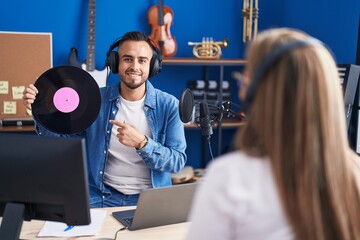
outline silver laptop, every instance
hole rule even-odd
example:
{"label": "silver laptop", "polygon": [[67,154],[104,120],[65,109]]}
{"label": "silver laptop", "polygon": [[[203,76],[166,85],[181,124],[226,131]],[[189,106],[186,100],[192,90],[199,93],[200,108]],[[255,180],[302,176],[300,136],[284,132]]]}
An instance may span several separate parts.
{"label": "silver laptop", "polygon": [[199,183],[190,183],[188,184],[175,185],[167,187],[149,189],[143,190],[140,194],[136,209],[113,212],[112,215],[126,227],[130,230],[134,230],[179,223],[187,221],[187,220],[195,190]]}

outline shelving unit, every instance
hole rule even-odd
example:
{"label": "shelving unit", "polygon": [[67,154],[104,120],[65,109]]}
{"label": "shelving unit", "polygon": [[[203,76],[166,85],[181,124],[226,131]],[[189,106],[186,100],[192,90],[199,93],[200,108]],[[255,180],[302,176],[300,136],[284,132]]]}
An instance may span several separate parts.
{"label": "shelving unit", "polygon": [[245,64],[247,60],[239,59],[207,59],[187,58],[166,58],[162,61],[164,65],[192,65],[213,66],[241,66]]}
{"label": "shelving unit", "polygon": [[[163,65],[184,66],[197,66],[210,67],[212,66],[219,67],[219,87],[218,102],[222,102],[224,73],[224,68],[228,66],[241,66],[245,65],[246,61],[242,59],[210,59],[184,58],[165,58],[163,61]],[[242,125],[244,123],[240,122],[234,122],[224,123],[220,122],[215,126],[217,130],[218,134],[218,155],[220,155],[222,150],[222,131],[223,127],[237,127]],[[198,126],[194,125],[188,125],[190,124],[184,126],[187,128],[194,128]],[[205,81],[209,81],[208,76],[205,76]],[[204,158],[203,161],[204,163]]]}

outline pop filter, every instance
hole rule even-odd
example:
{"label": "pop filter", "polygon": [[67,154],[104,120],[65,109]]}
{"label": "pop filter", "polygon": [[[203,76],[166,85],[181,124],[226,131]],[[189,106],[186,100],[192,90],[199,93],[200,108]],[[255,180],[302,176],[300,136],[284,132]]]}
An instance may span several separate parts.
{"label": "pop filter", "polygon": [[187,88],[182,93],[179,102],[179,112],[180,118],[182,122],[187,123],[191,121],[193,111],[194,103],[194,99],[193,94],[191,90]]}

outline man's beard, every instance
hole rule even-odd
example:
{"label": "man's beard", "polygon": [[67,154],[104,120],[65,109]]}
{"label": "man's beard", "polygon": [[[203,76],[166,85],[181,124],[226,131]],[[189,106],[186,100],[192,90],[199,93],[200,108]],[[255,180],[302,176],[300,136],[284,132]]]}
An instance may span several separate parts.
{"label": "man's beard", "polygon": [[125,81],[122,81],[127,88],[128,86],[128,88],[133,90],[136,89],[144,84],[146,80],[144,81],[143,81],[139,83],[129,83]]}
{"label": "man's beard", "polygon": [[138,83],[133,82],[129,82],[125,80],[126,78],[126,72],[125,75],[120,78],[123,84],[128,88],[133,90],[138,88],[143,85],[146,81],[146,79],[142,79],[142,81]]}

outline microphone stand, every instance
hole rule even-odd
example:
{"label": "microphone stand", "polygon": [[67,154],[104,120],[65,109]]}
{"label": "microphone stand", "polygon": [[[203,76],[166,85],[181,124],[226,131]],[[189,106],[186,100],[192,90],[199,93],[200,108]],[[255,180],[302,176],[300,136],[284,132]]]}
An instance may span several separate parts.
{"label": "microphone stand", "polygon": [[[224,115],[228,117],[236,117],[242,119],[246,117],[243,113],[239,116],[238,112],[231,110],[232,106],[234,106],[240,110],[244,109],[240,106],[233,103],[229,101],[223,102],[220,99],[221,104],[218,105],[218,106],[206,104],[208,108],[216,109],[218,113],[216,117],[207,110],[208,120],[211,128],[213,127],[213,123],[217,121],[218,133],[218,155],[220,155],[222,151],[221,146],[222,148],[222,120]],[[185,123],[189,121],[193,116],[193,111],[195,106],[202,103],[201,101],[194,103],[194,99],[191,89],[185,89],[181,95],[179,102],[179,112],[181,121]],[[213,160],[213,155],[211,149],[210,134],[206,140],[209,146],[211,157]],[[194,121],[197,125],[202,122],[201,116],[196,115]],[[202,160],[202,165],[205,166],[207,161],[205,159],[205,154]],[[204,141],[202,141],[202,152],[205,153],[205,148]],[[222,93],[219,95],[222,96]]]}
{"label": "microphone stand", "polygon": [[221,106],[207,105],[210,107],[208,108],[217,109],[218,111],[218,117],[210,120],[217,122],[218,124],[221,123],[224,116],[229,117],[241,118],[239,119],[242,120],[247,117],[242,113],[241,112],[239,116],[238,114],[240,113],[231,109],[233,105],[234,106],[239,110],[243,108],[242,107],[230,101],[226,101],[221,104]]}
{"label": "microphone stand", "polygon": [[234,106],[239,110],[243,109],[242,108],[242,107],[230,101],[226,101],[221,103],[220,106],[210,105],[208,103],[208,107],[213,109],[217,109],[218,111],[218,116],[216,117],[211,117],[211,114],[210,117],[212,127],[215,121],[217,123],[218,137],[218,156],[221,155],[222,151],[221,146],[222,148],[222,121],[224,116],[229,117],[239,117],[241,121],[242,120],[246,118],[245,114],[240,112],[240,116],[238,112],[232,110],[231,108]]}

